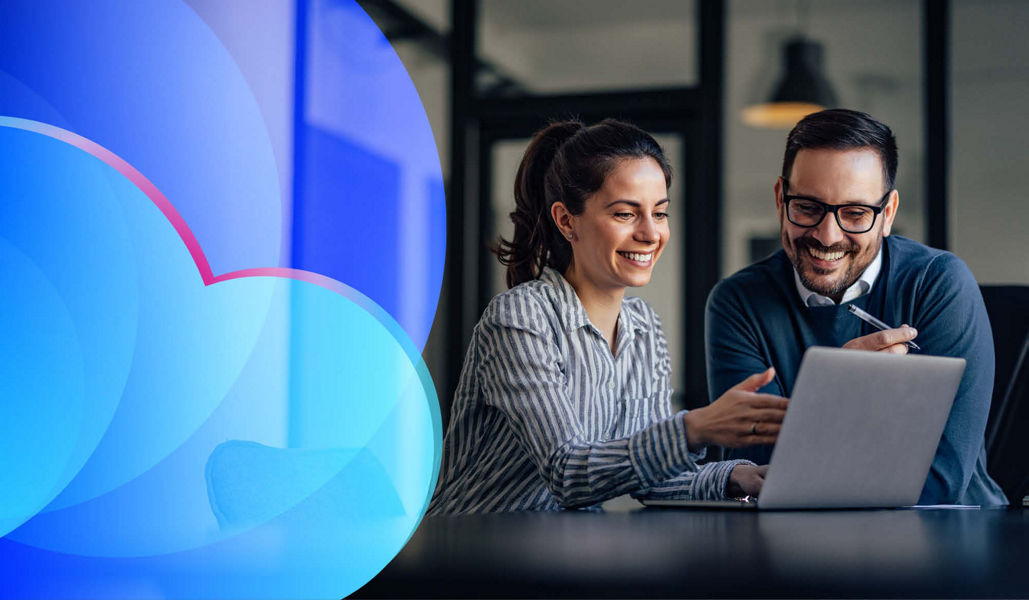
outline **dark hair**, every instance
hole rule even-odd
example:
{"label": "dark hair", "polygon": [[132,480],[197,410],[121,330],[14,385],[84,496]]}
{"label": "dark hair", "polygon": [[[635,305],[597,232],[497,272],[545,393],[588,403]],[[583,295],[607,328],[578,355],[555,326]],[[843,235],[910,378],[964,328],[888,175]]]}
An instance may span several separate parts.
{"label": "dark hair", "polygon": [[781,176],[788,181],[797,152],[803,149],[822,149],[845,150],[867,148],[875,150],[879,155],[883,171],[883,179],[886,185],[885,191],[893,190],[898,164],[898,155],[895,137],[888,126],[876,120],[866,113],[845,109],[831,109],[810,114],[797,123],[788,135]]}
{"label": "dark hair", "polygon": [[647,133],[631,124],[613,119],[606,119],[589,127],[577,120],[553,122],[536,133],[525,152],[517,173],[514,189],[516,209],[510,216],[515,226],[512,241],[501,239],[493,249],[502,264],[507,265],[507,283],[509,287],[538,278],[546,265],[564,273],[572,259],[571,245],[561,234],[551,216],[551,207],[556,202],[562,202],[571,214],[582,214],[587,198],[599,190],[619,159],[653,158],[664,172],[666,187],[671,182],[671,169],[659,144]]}

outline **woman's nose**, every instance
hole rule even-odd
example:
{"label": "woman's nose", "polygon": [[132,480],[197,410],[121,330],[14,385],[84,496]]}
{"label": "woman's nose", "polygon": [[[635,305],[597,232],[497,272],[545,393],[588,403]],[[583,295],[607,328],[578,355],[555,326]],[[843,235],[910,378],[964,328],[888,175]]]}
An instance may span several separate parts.
{"label": "woman's nose", "polygon": [[653,217],[645,217],[640,222],[636,232],[636,237],[638,241],[642,241],[650,243],[656,243],[660,238],[660,236],[657,225]]}

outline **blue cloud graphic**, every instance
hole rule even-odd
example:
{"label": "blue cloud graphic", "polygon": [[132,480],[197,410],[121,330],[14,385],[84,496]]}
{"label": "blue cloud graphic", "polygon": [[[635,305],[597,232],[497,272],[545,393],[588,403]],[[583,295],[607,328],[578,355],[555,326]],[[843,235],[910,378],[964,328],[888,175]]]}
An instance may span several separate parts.
{"label": "blue cloud graphic", "polygon": [[[0,114],[53,124],[97,142],[131,163],[168,196],[191,226],[215,273],[274,266],[287,266],[322,273],[361,291],[398,321],[419,348],[423,347],[435,314],[443,272],[445,213],[442,175],[431,130],[419,97],[401,61],[372,21],[353,0],[305,0],[298,2],[226,2],[222,0],[5,0],[0,3]],[[356,251],[367,253],[362,261],[350,260]],[[295,19],[307,24],[301,33]]]}
{"label": "blue cloud graphic", "polygon": [[241,277],[206,285],[180,233],[138,185],[101,160],[56,138],[0,125],[0,178],[6,198],[0,205],[0,282],[5,288],[0,315],[0,461],[0,531],[0,562],[11,567],[0,596],[337,597],[350,593],[377,573],[403,546],[422,515],[435,482],[441,433],[435,392],[416,347],[390,316],[360,293],[315,275]]}

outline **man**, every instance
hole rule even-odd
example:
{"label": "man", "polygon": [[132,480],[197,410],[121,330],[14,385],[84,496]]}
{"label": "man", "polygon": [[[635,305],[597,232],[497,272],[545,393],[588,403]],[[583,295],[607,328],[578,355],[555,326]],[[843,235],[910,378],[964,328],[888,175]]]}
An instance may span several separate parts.
{"label": "man", "polygon": [[[991,330],[977,283],[965,264],[954,255],[890,234],[900,201],[894,184],[897,167],[897,146],[890,128],[863,113],[835,108],[810,115],[799,122],[788,136],[782,171],[774,186],[783,250],[722,280],[712,291],[707,303],[706,330],[709,388],[714,399],[748,375],[774,366],[776,378],[761,391],[789,397],[805,349],[813,344],[906,354],[906,342],[915,339],[925,354],[966,358],[967,366],[919,503],[1006,504],[1006,497],[986,472],[984,437],[993,384],[994,360]],[[848,312],[851,303],[899,328],[878,332]],[[762,465],[770,460],[772,445],[729,451],[732,458],[748,458]]]}

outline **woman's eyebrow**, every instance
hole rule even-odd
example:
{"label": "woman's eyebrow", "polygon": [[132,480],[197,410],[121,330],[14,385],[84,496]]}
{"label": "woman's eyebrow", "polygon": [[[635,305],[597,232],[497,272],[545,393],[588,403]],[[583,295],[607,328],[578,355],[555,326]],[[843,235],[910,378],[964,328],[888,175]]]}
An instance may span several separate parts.
{"label": "woman's eyebrow", "polygon": [[[622,203],[637,208],[641,206],[640,202],[633,200],[624,199],[620,199],[611,202],[604,207],[609,208],[617,204]],[[659,206],[670,202],[669,198],[665,198],[657,202],[654,207]]]}

